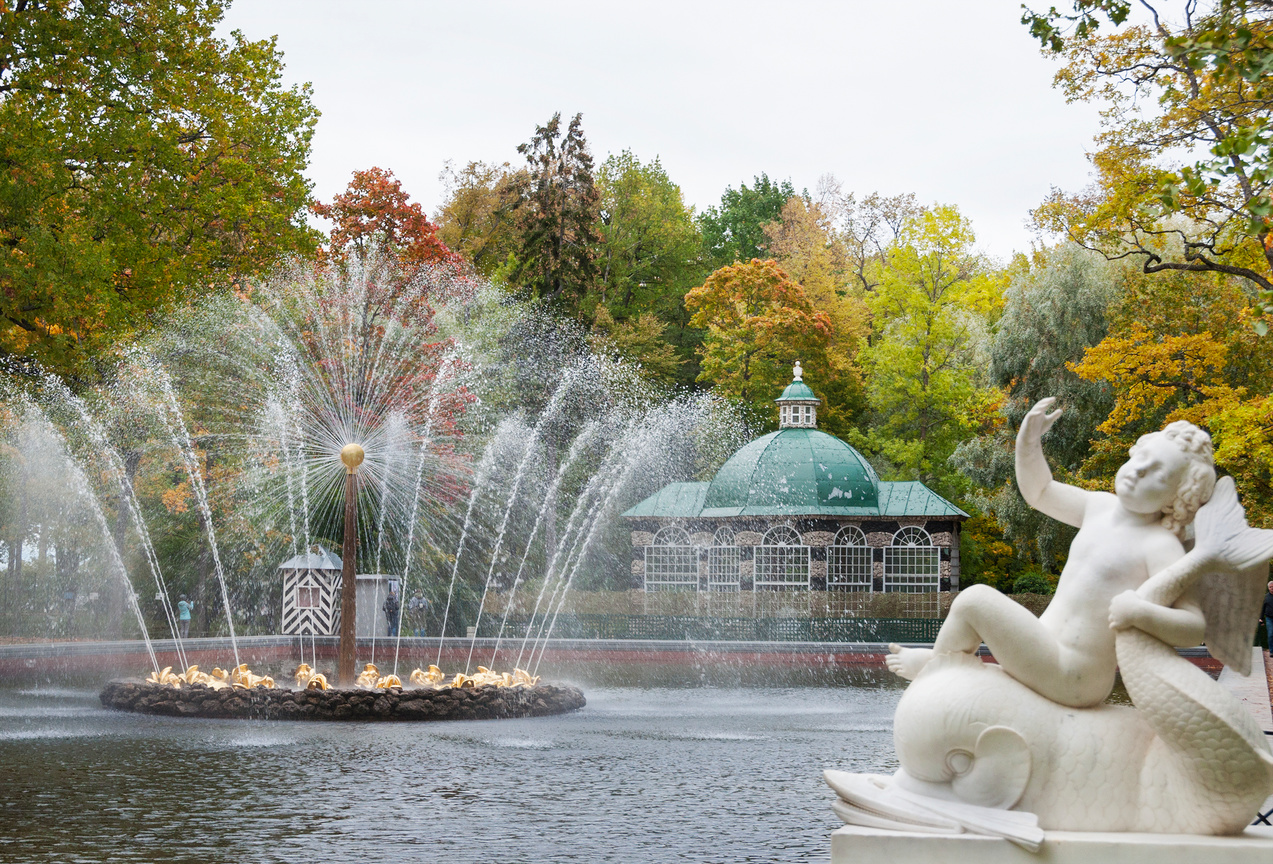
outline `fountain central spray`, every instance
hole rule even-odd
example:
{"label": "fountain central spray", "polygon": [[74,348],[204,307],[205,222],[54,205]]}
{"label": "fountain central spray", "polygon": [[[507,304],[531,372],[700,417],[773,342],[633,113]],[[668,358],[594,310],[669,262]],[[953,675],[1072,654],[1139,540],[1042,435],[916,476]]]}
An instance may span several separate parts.
{"label": "fountain central spray", "polygon": [[338,663],[338,678],[342,686],[353,686],[356,680],[355,665],[356,580],[357,518],[357,471],[365,456],[363,448],[354,442],[344,446],[340,453],[341,462],[346,466],[344,529],[342,548],[342,576],[340,637]]}

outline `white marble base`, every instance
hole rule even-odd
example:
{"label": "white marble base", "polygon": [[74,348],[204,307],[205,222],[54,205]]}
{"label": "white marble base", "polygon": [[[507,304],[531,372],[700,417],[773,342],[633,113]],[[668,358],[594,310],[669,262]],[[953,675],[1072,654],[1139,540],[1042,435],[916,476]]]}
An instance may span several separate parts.
{"label": "white marble base", "polygon": [[1137,833],[1048,832],[1038,853],[1030,852],[1003,839],[968,834],[942,835],[897,832],[847,825],[832,833],[831,864],[1004,864],[1180,864],[1268,864],[1273,861],[1273,827],[1249,827],[1244,834],[1234,837],[1141,834]]}

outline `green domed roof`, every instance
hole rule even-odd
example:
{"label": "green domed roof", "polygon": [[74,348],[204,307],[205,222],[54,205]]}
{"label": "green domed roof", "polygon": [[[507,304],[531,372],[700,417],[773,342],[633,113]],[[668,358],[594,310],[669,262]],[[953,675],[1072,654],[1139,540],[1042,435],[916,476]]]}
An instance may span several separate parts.
{"label": "green domed roof", "polygon": [[785,389],[776,402],[803,400],[821,401],[815,395],[811,389],[801,379],[795,379]]}
{"label": "green domed roof", "polygon": [[735,453],[721,468],[711,482],[703,502],[703,515],[733,515],[745,508],[748,514],[833,513],[842,510],[868,508],[873,511],[878,507],[879,481],[873,469],[861,454],[839,439],[815,429],[786,428],[754,440]]}

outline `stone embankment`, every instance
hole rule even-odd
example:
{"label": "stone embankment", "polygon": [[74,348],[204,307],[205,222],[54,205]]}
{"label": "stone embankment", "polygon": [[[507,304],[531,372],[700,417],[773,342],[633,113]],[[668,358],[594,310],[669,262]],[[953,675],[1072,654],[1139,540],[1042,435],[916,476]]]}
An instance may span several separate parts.
{"label": "stone embankment", "polygon": [[111,681],[99,694],[104,707],[149,714],[188,717],[278,720],[395,721],[476,720],[559,715],[585,706],[585,699],[579,688],[541,684],[527,688],[485,686],[472,688],[362,690],[213,689],[197,684],[179,688],[143,682]]}

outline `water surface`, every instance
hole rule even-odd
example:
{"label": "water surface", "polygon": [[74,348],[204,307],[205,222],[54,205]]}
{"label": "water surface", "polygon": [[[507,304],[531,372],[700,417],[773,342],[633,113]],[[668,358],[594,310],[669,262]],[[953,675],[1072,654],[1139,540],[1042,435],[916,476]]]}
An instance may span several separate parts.
{"label": "water surface", "polygon": [[381,861],[510,862],[825,862],[836,821],[820,773],[824,766],[885,773],[895,769],[890,722],[901,688],[883,681],[877,685],[806,687],[586,687],[588,707],[565,717],[504,721],[404,724],[251,723],[126,715],[101,709],[92,690],[44,688],[0,690],[0,860],[41,862],[160,861],[239,862]]}

